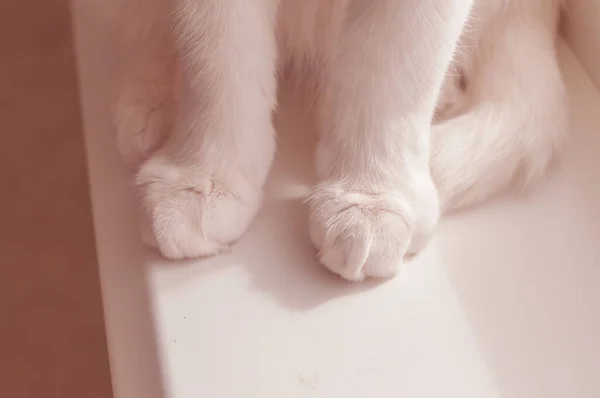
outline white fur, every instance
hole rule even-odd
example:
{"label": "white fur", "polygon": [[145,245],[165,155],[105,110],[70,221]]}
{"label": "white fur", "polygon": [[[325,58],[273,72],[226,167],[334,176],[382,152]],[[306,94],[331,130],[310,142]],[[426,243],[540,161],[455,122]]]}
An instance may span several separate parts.
{"label": "white fur", "polygon": [[[558,0],[490,0],[477,3],[467,29],[463,32],[473,0],[147,0],[146,10],[157,7],[152,24],[142,23],[144,34],[139,35],[123,86],[117,120],[120,148],[132,163],[145,159],[136,178],[151,227],[151,239],[165,257],[180,258],[213,254],[242,236],[260,205],[262,188],[276,148],[270,117],[276,101],[277,66],[291,62],[295,70],[317,84],[320,135],[316,165],[319,182],[309,197],[311,237],[325,266],[349,280],[395,275],[406,257],[423,249],[437,222],[441,206],[447,210],[479,202],[516,182],[525,187],[543,173],[563,138],[566,119],[562,85],[554,51]],[[448,67],[458,44],[459,50],[452,68]],[[178,110],[173,127],[169,125],[174,108]],[[181,84],[172,76],[180,69]],[[431,125],[437,102],[437,123]],[[173,39],[165,33],[172,27]]]}
{"label": "white fur", "polygon": [[565,93],[557,60],[555,43],[560,4],[559,0],[495,0],[481,3],[474,11],[467,30],[462,39],[456,64],[462,71],[467,86],[462,101],[463,112],[432,127],[431,166],[443,207],[447,211],[479,203],[507,187],[516,190],[522,190],[537,180],[546,170],[564,141],[568,128],[568,120]]}

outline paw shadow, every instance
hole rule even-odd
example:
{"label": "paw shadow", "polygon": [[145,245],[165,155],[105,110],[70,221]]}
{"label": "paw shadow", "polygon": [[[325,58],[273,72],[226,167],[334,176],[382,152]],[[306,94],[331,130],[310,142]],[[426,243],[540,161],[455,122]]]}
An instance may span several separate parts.
{"label": "paw shadow", "polygon": [[[264,294],[281,307],[294,312],[302,312],[309,311],[338,298],[349,295],[359,294],[379,285],[381,281],[369,281],[358,283],[349,282],[330,272],[317,261],[316,252],[308,236],[308,213],[303,198],[269,199],[245,236],[228,251],[217,256],[198,260],[171,261],[163,259],[153,250],[147,248],[146,263],[158,268],[161,273],[160,282],[162,287],[192,284],[198,279],[213,273],[226,271],[230,267],[241,267],[248,277],[249,288],[253,293]],[[163,267],[168,272],[161,272]]]}
{"label": "paw shadow", "polygon": [[[308,311],[326,303],[344,296],[358,294],[367,291],[381,283],[380,281],[369,281],[361,283],[355,283],[347,281],[329,271],[317,261],[316,250],[310,241],[308,234],[308,209],[302,198],[276,200],[268,203],[269,211],[259,215],[255,222],[255,232],[239,244],[239,249],[251,254],[246,257],[246,268],[251,277],[253,289],[263,292],[271,297],[281,306],[291,311],[301,312]],[[267,249],[262,242],[271,242],[268,246],[268,250],[250,250],[253,246]]]}

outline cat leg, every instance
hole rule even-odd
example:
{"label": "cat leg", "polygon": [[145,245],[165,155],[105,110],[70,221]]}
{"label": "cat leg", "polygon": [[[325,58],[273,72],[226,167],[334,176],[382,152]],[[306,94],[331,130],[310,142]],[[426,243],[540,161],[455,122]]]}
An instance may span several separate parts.
{"label": "cat leg", "polygon": [[318,249],[320,261],[329,269],[349,280],[360,280],[366,277],[388,277],[398,273],[406,255],[421,250],[437,222],[439,215],[439,202],[429,169],[429,130],[436,102],[445,73],[471,6],[472,0],[355,0],[350,3],[338,51],[331,59],[326,75],[321,122],[321,136],[317,151],[317,172],[320,182],[309,197],[311,239]]}
{"label": "cat leg", "polygon": [[175,58],[169,37],[168,28],[168,22],[162,18],[154,17],[152,21],[148,22],[149,27],[137,30],[135,39],[128,40],[124,56],[125,60],[124,71],[119,88],[114,117],[118,148],[124,160],[130,165],[136,167],[145,160],[163,143],[173,115],[174,107],[173,97]]}
{"label": "cat leg", "polygon": [[177,39],[184,71],[179,113],[172,133],[162,148],[143,165],[137,177],[143,207],[149,217],[154,243],[164,256],[173,259],[212,255],[240,237],[246,229],[260,206],[263,186],[274,155],[276,141],[270,115],[276,100],[275,64],[276,60],[275,25],[277,2],[273,0],[224,1],[220,0],[178,0]]}

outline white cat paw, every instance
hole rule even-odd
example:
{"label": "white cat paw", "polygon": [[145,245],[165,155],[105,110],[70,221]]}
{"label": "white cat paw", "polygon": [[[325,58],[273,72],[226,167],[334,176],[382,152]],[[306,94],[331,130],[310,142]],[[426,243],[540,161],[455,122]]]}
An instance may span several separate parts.
{"label": "white cat paw", "polygon": [[439,216],[436,194],[433,190],[433,200],[429,200],[430,206],[414,206],[411,199],[396,191],[371,192],[363,190],[349,190],[338,184],[324,184],[314,189],[308,200],[310,209],[309,229],[311,240],[317,249],[320,262],[331,271],[351,281],[360,281],[366,278],[389,278],[400,272],[406,259],[423,248],[429,237]]}
{"label": "white cat paw", "polygon": [[163,256],[170,259],[177,259],[202,257],[216,254],[241,237],[257,212],[261,201],[261,192],[230,173],[226,176],[218,176],[202,170],[173,165],[158,157],[154,157],[143,165],[137,177],[137,183],[140,188],[142,205],[149,227],[143,239],[146,244],[156,247]]}

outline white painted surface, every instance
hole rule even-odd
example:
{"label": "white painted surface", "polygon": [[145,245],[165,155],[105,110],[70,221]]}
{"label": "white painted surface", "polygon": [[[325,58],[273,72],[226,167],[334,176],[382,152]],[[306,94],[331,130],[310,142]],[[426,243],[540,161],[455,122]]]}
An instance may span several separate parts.
{"label": "white painted surface", "polygon": [[95,222],[115,396],[119,398],[237,398],[356,397],[591,398],[600,397],[600,193],[600,95],[570,52],[562,47],[564,68],[573,105],[573,142],[559,168],[536,190],[525,198],[506,198],[443,221],[434,241],[403,275],[384,283],[349,284],[333,276],[316,264],[306,230],[306,213],[302,198],[310,182],[312,133],[301,113],[287,99],[277,120],[282,134],[281,149],[269,183],[266,204],[248,234],[226,255],[203,261],[168,263],[140,245],[136,233],[134,196],[126,173],[116,154],[110,123],[106,88],[112,65],[111,45],[79,3],[75,3],[78,44]]}

